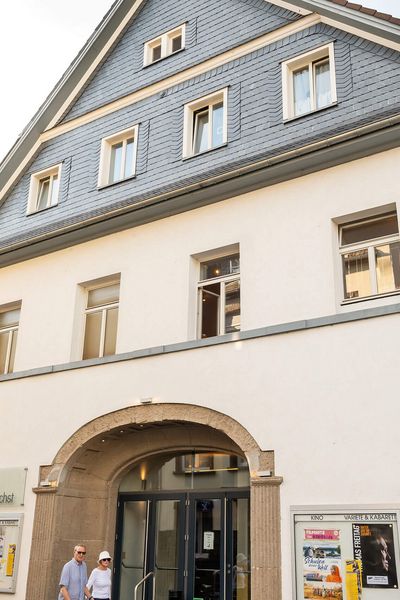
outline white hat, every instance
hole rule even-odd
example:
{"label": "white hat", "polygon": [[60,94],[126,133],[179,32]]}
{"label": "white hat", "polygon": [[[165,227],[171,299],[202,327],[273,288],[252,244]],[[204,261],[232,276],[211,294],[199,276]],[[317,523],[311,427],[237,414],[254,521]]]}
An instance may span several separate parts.
{"label": "white hat", "polygon": [[108,551],[104,551],[100,552],[98,562],[99,564],[101,560],[107,559],[111,559],[111,557]]}

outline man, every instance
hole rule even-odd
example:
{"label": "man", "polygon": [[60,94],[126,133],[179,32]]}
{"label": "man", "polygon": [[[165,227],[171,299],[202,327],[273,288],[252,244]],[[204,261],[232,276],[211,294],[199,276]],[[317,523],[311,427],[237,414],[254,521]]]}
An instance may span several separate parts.
{"label": "man", "polygon": [[59,583],[60,587],[59,600],[85,600],[85,595],[84,591],[87,581],[87,567],[85,562],[86,554],[86,547],[79,543],[74,549],[74,554],[72,559],[64,565]]}

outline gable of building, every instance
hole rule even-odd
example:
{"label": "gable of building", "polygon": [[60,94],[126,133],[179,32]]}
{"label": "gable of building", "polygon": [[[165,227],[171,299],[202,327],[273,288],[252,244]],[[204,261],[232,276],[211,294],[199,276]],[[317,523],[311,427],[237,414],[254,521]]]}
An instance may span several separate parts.
{"label": "gable of building", "polygon": [[[40,134],[24,162],[19,163],[21,170],[18,182],[4,196],[0,216],[0,247],[4,264],[49,246],[55,248],[224,198],[246,190],[266,185],[354,157],[393,146],[397,135],[394,128],[399,111],[400,58],[391,41],[386,44],[370,40],[371,32],[361,36],[335,23],[326,23],[320,15],[289,11],[286,2],[277,1],[281,6],[259,0],[235,0],[234,11],[212,0],[199,7],[193,2],[171,4],[171,11],[164,19],[157,10],[157,0],[148,0],[137,14],[128,16],[123,35],[109,51],[107,57],[81,87],[81,94],[61,121]],[[336,100],[325,109],[296,119],[284,119],[282,80],[282,64],[330,45],[334,52]],[[183,155],[184,106],[196,99],[226,90],[227,144],[214,152],[187,159]],[[102,139],[133,127],[137,128],[138,141],[135,177],[111,186],[99,185]],[[184,21],[187,27],[187,48],[175,55],[143,68],[143,45],[145,41]],[[27,215],[27,204],[33,177],[54,165],[61,165],[59,200],[55,208]],[[17,153],[3,168],[2,183],[6,178],[7,168],[17,161]],[[140,76],[130,77],[130,69],[136,69]]]}

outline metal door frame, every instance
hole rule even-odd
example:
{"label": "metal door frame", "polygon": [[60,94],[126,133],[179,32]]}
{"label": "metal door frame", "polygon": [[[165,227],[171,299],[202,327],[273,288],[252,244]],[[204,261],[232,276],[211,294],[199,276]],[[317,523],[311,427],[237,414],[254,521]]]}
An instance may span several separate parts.
{"label": "metal door frame", "polygon": [[[202,499],[216,499],[221,500],[221,529],[220,560],[221,567],[220,578],[220,600],[229,600],[232,596],[232,571],[234,563],[233,548],[234,543],[233,538],[229,533],[233,531],[232,505],[232,499],[250,498],[250,488],[230,488],[226,490],[220,488],[208,490],[188,490],[120,493],[118,497],[116,526],[113,588],[112,593],[113,598],[119,598],[120,588],[122,541],[123,532],[124,504],[130,501],[146,501],[146,535],[143,563],[143,577],[149,572],[155,570],[155,513],[156,502],[160,500],[177,500],[181,502],[178,519],[180,532],[178,542],[179,561],[178,570],[178,586],[184,593],[185,600],[193,598],[194,580],[194,570],[196,514],[195,509],[196,501]],[[145,600],[152,597],[153,579],[146,587]]]}

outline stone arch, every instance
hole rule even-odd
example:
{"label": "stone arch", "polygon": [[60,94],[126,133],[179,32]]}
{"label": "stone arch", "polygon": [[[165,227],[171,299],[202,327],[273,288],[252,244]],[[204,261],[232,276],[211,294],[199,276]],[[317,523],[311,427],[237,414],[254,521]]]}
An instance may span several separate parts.
{"label": "stone arch", "polygon": [[[277,502],[280,479],[273,476],[273,452],[263,452],[248,431],[234,419],[220,412],[199,406],[166,403],[132,406],[103,415],[84,425],[67,440],[56,454],[52,464],[41,468],[40,487],[35,489],[37,496],[26,600],[53,599],[61,566],[77,540],[87,543],[89,563],[93,562],[98,551],[105,547],[113,549],[115,534],[115,521],[119,482],[127,467],[142,458],[158,452],[177,451],[193,448],[219,450],[235,453],[246,457],[249,465],[251,481],[252,529],[257,535],[257,539],[266,539],[260,536],[266,509],[275,516],[268,519],[268,525],[273,524],[274,532],[279,526],[279,506]],[[263,600],[267,598],[263,578],[272,576],[271,565],[265,564],[266,555],[262,558],[255,545],[252,549],[254,572],[252,579],[253,598],[257,597],[258,580]],[[268,549],[269,560],[273,555],[273,562],[279,561],[279,539],[274,535],[274,543],[278,551]],[[260,477],[260,472],[272,473],[267,479]],[[43,555],[43,551],[48,554],[47,560]]]}

